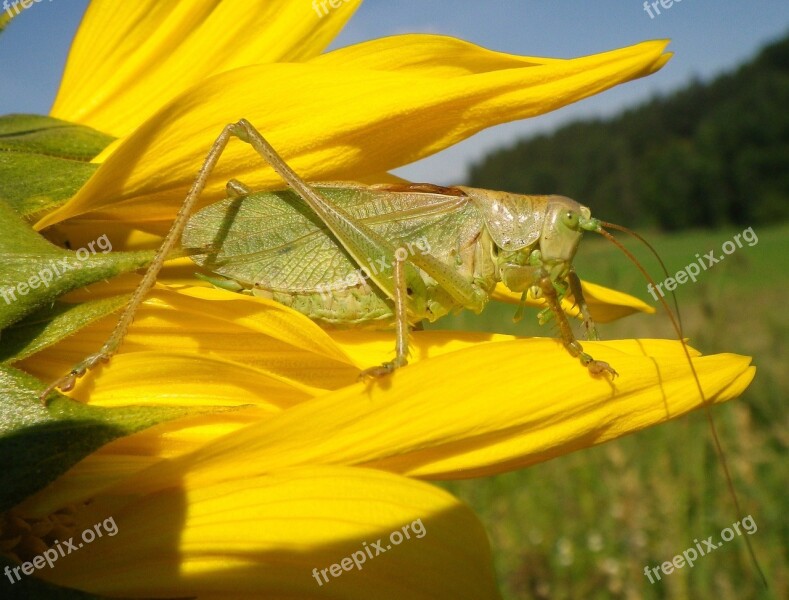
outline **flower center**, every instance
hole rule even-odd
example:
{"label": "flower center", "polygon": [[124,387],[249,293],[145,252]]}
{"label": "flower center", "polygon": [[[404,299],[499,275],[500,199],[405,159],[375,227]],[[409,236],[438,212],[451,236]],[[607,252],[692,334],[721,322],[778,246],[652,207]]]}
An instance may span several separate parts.
{"label": "flower center", "polygon": [[69,539],[74,535],[76,522],[75,515],[76,507],[67,507],[43,518],[24,518],[13,510],[0,515],[0,552],[18,562],[24,562],[32,559],[60,541]]}

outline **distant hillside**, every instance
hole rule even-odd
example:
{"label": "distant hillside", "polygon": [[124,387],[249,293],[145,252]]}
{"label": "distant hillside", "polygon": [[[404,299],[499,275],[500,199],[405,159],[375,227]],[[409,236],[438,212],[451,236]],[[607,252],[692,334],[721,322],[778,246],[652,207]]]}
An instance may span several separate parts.
{"label": "distant hillside", "polygon": [[667,230],[728,224],[747,226],[789,219],[789,35],[763,49],[754,60],[706,84],[695,82],[669,96],[656,98],[612,119],[574,122],[549,135],[526,139],[509,148],[493,152],[470,169],[470,186],[526,193],[557,193],[570,196],[591,207],[597,216],[631,226],[652,224]]}

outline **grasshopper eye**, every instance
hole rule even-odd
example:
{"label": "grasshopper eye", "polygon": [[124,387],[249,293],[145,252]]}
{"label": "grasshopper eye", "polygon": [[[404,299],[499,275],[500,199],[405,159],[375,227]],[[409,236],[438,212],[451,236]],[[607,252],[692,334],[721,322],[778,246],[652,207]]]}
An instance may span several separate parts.
{"label": "grasshopper eye", "polygon": [[563,224],[572,230],[578,230],[580,223],[580,215],[576,211],[568,210],[562,214],[561,221]]}

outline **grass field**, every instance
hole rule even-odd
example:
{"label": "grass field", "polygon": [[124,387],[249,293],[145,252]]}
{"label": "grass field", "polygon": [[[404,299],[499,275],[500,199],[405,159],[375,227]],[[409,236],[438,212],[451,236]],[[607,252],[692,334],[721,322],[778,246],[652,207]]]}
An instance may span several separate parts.
{"label": "grass field", "polygon": [[[744,510],[759,529],[750,537],[771,588],[765,591],[739,537],[651,585],[643,569],[661,565],[698,541],[714,536],[737,519],[715,452],[704,412],[629,437],[516,472],[489,478],[442,484],[471,505],[485,524],[492,544],[502,592],[506,598],[736,599],[789,597],[789,507],[787,453],[789,442],[789,413],[785,402],[789,385],[786,338],[789,334],[789,312],[783,304],[789,285],[789,225],[757,229],[758,243],[740,248],[677,290],[686,338],[703,353],[729,352],[753,356],[758,374],[744,396],[712,411]],[[574,265],[582,278],[633,294],[655,305],[640,274],[615,247],[587,233]],[[648,236],[673,274],[712,249],[720,256],[722,244],[741,231],[733,230]],[[531,312],[519,325],[512,324],[513,306],[495,304],[479,316],[466,313],[438,323],[436,328],[472,329],[545,336],[553,335],[549,329],[537,326]],[[602,339],[658,337],[675,337],[665,316],[659,312],[655,315],[636,315],[599,328]],[[664,279],[654,261],[632,243],[625,244],[637,253],[657,281]],[[527,365],[512,377],[529,376]]]}

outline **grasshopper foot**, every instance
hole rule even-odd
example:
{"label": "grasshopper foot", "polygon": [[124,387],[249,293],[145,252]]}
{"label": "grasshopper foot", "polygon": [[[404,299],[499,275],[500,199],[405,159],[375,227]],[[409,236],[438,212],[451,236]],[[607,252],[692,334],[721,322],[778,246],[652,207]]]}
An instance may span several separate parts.
{"label": "grasshopper foot", "polygon": [[607,374],[611,376],[612,379],[618,376],[618,372],[614,369],[607,363],[603,361],[594,360],[587,364],[588,371],[594,376],[598,376]]}
{"label": "grasshopper foot", "polygon": [[100,362],[105,363],[109,361],[109,356],[103,348],[101,352],[91,355],[76,366],[66,375],[51,383],[39,394],[39,399],[43,405],[46,405],[47,398],[52,391],[59,389],[63,392],[67,392],[73,389],[76,383],[77,379],[81,378],[86,372],[93,369]]}
{"label": "grasshopper foot", "polygon": [[396,369],[406,365],[408,361],[395,359],[394,361],[384,363],[380,365],[363,370],[359,375],[360,380],[369,378],[376,379],[393,373]]}
{"label": "grasshopper foot", "polygon": [[594,376],[609,375],[614,378],[618,375],[617,371],[610,366],[607,362],[596,360],[586,353],[581,353],[580,356],[581,363],[588,368],[590,374]]}
{"label": "grasshopper foot", "polygon": [[387,375],[393,372],[395,368],[392,362],[388,362],[381,365],[369,368],[360,372],[359,377],[360,380],[365,379],[376,379]]}

